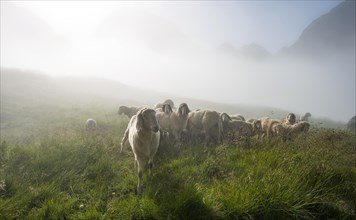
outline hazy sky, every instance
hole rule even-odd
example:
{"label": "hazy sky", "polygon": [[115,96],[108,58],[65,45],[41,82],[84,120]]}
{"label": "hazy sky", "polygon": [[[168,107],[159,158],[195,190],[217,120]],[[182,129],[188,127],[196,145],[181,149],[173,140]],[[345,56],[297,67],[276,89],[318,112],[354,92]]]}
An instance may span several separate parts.
{"label": "hazy sky", "polygon": [[[113,79],[133,86],[160,91],[164,93],[228,103],[273,106],[302,113],[308,111],[318,115],[345,121],[355,114],[355,101],[349,101],[356,96],[348,94],[355,88],[349,78],[340,81],[343,85],[334,89],[346,88],[338,96],[347,94],[348,104],[342,103],[337,95],[331,101],[324,98],[335,81],[332,74],[326,77],[315,92],[314,97],[309,97],[309,90],[301,92],[296,87],[283,84],[284,72],[294,76],[288,81],[310,86],[319,80],[317,73],[313,76],[307,75],[310,71],[321,72],[315,64],[298,65],[287,60],[282,66],[277,62],[262,63],[257,64],[251,61],[232,60],[231,57],[216,55],[216,50],[222,43],[228,43],[237,48],[253,43],[260,45],[273,54],[277,53],[281,48],[290,46],[296,41],[306,27],[315,19],[328,12],[342,1],[151,1],[5,1],[1,1],[1,67],[31,69],[58,76],[91,76]],[[339,108],[343,109],[342,115],[334,117]],[[296,75],[292,75],[296,69],[303,70]],[[309,80],[297,82],[304,77]],[[268,82],[273,89],[268,89]],[[328,106],[334,101],[333,107]]]}
{"label": "hazy sky", "polygon": [[171,1],[167,2],[161,1],[135,1],[131,2],[119,1],[53,1],[49,2],[43,1],[15,1],[7,2],[1,1],[2,11],[6,11],[8,6],[15,5],[24,6],[40,17],[58,33],[72,39],[77,39],[95,33],[99,25],[106,19],[114,14],[129,14],[133,16],[145,13],[160,17],[167,22],[171,22],[176,28],[193,41],[208,48],[213,48],[227,41],[237,47],[252,43],[256,43],[261,45],[271,52],[275,52],[284,47],[293,44],[304,29],[315,19],[326,13],[342,1]]}

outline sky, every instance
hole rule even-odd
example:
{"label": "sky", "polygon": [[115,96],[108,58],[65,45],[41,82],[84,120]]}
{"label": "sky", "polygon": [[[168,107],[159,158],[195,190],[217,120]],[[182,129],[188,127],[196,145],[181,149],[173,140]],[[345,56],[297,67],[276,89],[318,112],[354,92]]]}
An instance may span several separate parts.
{"label": "sky", "polygon": [[[291,67],[302,69],[295,78],[310,78],[302,83],[305,87],[313,85],[313,80],[318,81],[318,75],[310,76],[309,71],[320,72],[317,64],[303,64],[287,61],[282,65],[277,61],[256,64],[254,61],[238,60],[216,53],[219,46],[225,43],[237,48],[252,44],[258,44],[272,54],[276,54],[283,48],[291,46],[299,37],[305,28],[314,20],[338,5],[342,1],[161,1],[5,1],[1,1],[1,67],[27,69],[34,70],[55,76],[101,77],[114,80],[136,87],[158,91],[165,93],[231,104],[248,104],[277,107],[302,113],[307,111],[316,112],[316,115],[346,121],[355,114],[354,95],[347,95],[348,104],[341,102],[338,96],[330,100],[325,100],[325,94],[334,84],[334,75],[330,74],[320,86],[314,97],[309,97],[310,91],[301,92],[294,87],[283,84],[283,73],[290,71]],[[355,86],[351,85],[350,77],[340,81],[345,89],[338,95],[342,96],[353,91]],[[340,116],[335,116],[341,106],[344,110]],[[271,90],[266,98],[266,90]],[[315,104],[317,98],[321,103]],[[330,107],[330,101],[335,103]],[[302,100],[298,104],[295,100]]]}
{"label": "sky", "polygon": [[149,13],[173,23],[184,34],[196,43],[208,48],[213,48],[224,42],[228,42],[237,47],[252,43],[258,43],[273,53],[286,46],[290,45],[298,38],[301,33],[313,20],[326,13],[342,1],[172,1],[168,2],[160,1],[135,1],[131,2],[119,1],[50,1],[2,1],[2,10],[6,10],[7,6],[16,5],[24,6],[43,19],[58,33],[62,34],[71,39],[80,39],[86,35],[95,33],[98,25],[112,14],[123,13],[136,15],[142,13]]}

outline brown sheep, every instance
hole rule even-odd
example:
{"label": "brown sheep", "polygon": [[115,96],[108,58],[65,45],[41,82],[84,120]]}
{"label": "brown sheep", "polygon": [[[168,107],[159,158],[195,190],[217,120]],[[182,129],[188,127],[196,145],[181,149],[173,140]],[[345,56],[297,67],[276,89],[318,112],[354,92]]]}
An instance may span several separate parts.
{"label": "brown sheep", "polygon": [[129,119],[134,115],[136,115],[136,114],[139,110],[143,108],[144,107],[134,107],[120,106],[118,112],[119,115],[123,115],[122,114],[126,115]]}

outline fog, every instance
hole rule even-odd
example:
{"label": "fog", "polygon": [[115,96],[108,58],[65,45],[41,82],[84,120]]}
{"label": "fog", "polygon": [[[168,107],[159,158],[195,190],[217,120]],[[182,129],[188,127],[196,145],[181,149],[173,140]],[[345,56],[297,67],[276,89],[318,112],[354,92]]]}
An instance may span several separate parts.
{"label": "fog", "polygon": [[[313,22],[339,5],[341,1],[323,2],[267,2],[178,2],[81,2],[1,2],[1,67],[28,69],[55,76],[95,77],[114,80],[135,87],[160,92],[164,94],[230,104],[243,104],[275,107],[292,111],[299,114],[310,111],[315,117],[326,117],[345,122],[355,115],[356,86],[355,71],[355,24],[351,25],[351,40],[338,39],[338,35],[327,42],[347,42],[347,48],[336,45],[332,50],[326,45],[313,54],[304,47],[302,40],[308,38],[317,44],[320,40],[317,34],[304,31],[311,29],[320,31],[321,36],[324,31],[312,26]],[[336,12],[328,16],[336,23],[326,22],[328,30],[344,20]],[[354,8],[350,16],[356,17]],[[339,33],[344,36],[350,33]],[[239,49],[246,46],[244,50]]]}

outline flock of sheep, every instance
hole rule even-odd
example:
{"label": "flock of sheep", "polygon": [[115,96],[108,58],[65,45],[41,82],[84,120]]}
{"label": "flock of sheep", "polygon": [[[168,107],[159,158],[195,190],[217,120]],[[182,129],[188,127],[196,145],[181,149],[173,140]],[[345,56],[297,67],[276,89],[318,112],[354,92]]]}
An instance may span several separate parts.
{"label": "flock of sheep", "polygon": [[[149,173],[151,175],[153,164],[153,158],[161,144],[166,143],[172,145],[181,146],[188,141],[197,141],[201,142],[205,145],[212,143],[218,144],[231,138],[255,138],[259,140],[266,138],[269,140],[278,137],[285,141],[294,140],[300,133],[307,133],[310,127],[309,118],[312,115],[308,112],[297,120],[295,113],[290,113],[283,119],[273,119],[269,117],[253,118],[247,120],[241,115],[230,115],[211,110],[203,110],[199,109],[191,111],[186,103],[181,103],[177,109],[176,109],[172,100],[169,99],[164,102],[156,105],[152,108],[146,107],[135,107],[119,106],[118,115],[126,115],[130,120],[121,142],[121,153],[126,142],[128,141],[133,151],[138,168],[138,180],[137,193],[141,195],[142,189],[142,174],[143,176],[142,161],[148,157]],[[87,119],[86,124],[87,130],[92,131],[97,129],[97,122],[93,119]],[[356,116],[350,120],[347,126],[350,131],[356,130]]]}
{"label": "flock of sheep", "polygon": [[[248,138],[255,137],[259,139],[267,138],[280,137],[285,141],[293,139],[301,133],[308,131],[310,126],[308,121],[311,116],[309,112],[304,115],[297,121],[295,113],[289,113],[286,118],[281,120],[264,117],[257,119],[250,119],[246,120],[242,115],[230,115],[211,110],[197,110],[191,111],[186,103],[183,103],[176,109],[172,100],[169,99],[164,102],[156,105],[151,109],[155,111],[155,116],[158,124],[161,136],[161,142],[167,139],[170,144],[181,145],[188,140],[193,141],[197,140],[206,144],[215,143],[219,144],[225,140],[230,133],[237,138],[242,137]],[[139,114],[141,110],[148,108],[144,107],[134,107],[120,106],[118,112],[121,116],[122,114],[132,119],[132,117]]]}
{"label": "flock of sheep", "polygon": [[[280,137],[285,141],[292,140],[301,133],[306,133],[309,129],[310,125],[307,121],[311,114],[307,113],[297,121],[295,114],[289,113],[286,118],[281,120],[264,117],[257,119],[250,119],[246,120],[242,115],[230,115],[211,110],[190,110],[187,104],[183,103],[176,109],[172,100],[169,99],[164,102],[156,105],[152,108],[144,107],[135,107],[119,106],[118,114],[127,116],[130,120],[121,142],[121,153],[126,142],[128,141],[133,151],[138,168],[138,180],[137,193],[141,195],[142,189],[142,161],[148,157],[149,173],[151,174],[153,163],[153,158],[157,151],[160,144],[169,143],[170,145],[181,146],[188,141],[197,141],[201,142],[205,145],[212,143],[218,144],[231,137],[231,135],[235,138],[250,138],[255,137],[258,139]],[[95,119],[88,119],[86,125],[88,130],[94,130],[98,127]]]}

